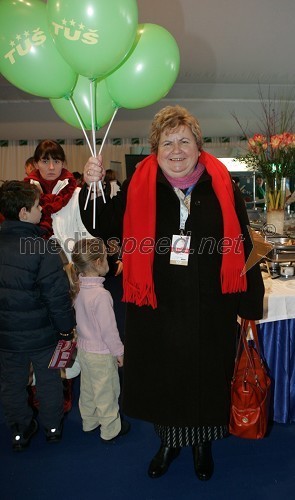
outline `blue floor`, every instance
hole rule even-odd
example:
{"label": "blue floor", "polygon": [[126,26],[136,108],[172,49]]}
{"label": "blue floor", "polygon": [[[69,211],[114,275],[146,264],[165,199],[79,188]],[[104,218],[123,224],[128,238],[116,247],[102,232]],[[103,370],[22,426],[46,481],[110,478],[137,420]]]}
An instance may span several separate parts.
{"label": "blue floor", "polygon": [[190,500],[194,499],[207,500],[290,500],[295,498],[295,425],[274,424],[268,437],[260,441],[243,440],[232,437],[214,443],[215,473],[209,482],[200,482],[194,474],[191,449],[183,449],[180,455],[172,464],[167,474],[161,478],[154,480],[149,479],[146,472],[150,460],[158,447],[158,440],[154,433],[152,424],[130,419],[132,427],[129,434],[108,445],[101,442],[97,433],[84,434],[82,430],[77,401],[79,378],[75,382],[75,400],[73,409],[66,417],[62,442],[58,444],[47,444],[42,428],[33,439],[29,448],[21,453],[11,452],[10,435],[0,415],[0,500],[19,500],[24,499],[39,500],[56,499],[73,500],[78,499],[113,500],[117,498],[125,500]]}

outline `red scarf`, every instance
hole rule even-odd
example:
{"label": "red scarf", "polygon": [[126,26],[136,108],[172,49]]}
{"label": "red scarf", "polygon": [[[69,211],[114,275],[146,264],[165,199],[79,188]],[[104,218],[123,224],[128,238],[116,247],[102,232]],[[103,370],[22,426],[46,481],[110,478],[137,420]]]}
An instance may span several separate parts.
{"label": "red scarf", "polygon": [[[153,154],[144,159],[137,168],[133,175],[128,189],[127,202],[124,220],[123,238],[125,249],[123,256],[123,284],[124,288],[123,301],[134,303],[139,306],[147,305],[157,308],[157,301],[154,288],[153,273],[154,251],[147,253],[143,253],[140,248],[139,243],[148,238],[155,243],[156,217],[156,180],[158,165],[156,155]],[[236,214],[231,176],[225,166],[215,157],[203,151],[200,156],[199,160],[212,178],[212,186],[220,204],[223,218],[224,236],[235,242],[241,234],[241,228]],[[239,244],[239,253],[235,251],[235,243],[228,253],[222,253],[221,282],[222,293],[235,293],[247,290],[246,276],[242,273],[245,263],[243,244]],[[133,242],[137,242],[136,248],[129,251]],[[130,248],[126,245],[130,240]],[[230,247],[226,247],[227,252]]]}
{"label": "red scarf", "polygon": [[[73,175],[67,170],[63,168],[58,179],[51,181],[46,180],[41,177],[39,170],[33,171],[24,181],[30,182],[31,179],[39,182],[43,191],[40,197],[40,204],[42,207],[42,217],[39,225],[47,231],[46,238],[48,238],[53,235],[52,222],[52,214],[57,212],[67,205],[71,198],[76,187],[76,181]],[[65,179],[69,179],[68,184],[57,194],[52,194],[53,189],[59,180],[63,180]]]}

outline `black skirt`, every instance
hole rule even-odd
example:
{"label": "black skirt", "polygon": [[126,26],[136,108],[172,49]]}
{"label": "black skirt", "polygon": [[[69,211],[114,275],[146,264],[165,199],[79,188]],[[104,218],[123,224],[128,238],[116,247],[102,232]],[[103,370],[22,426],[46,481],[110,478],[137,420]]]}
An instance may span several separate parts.
{"label": "black skirt", "polygon": [[177,427],[154,424],[155,430],[161,440],[162,444],[168,447],[176,448],[178,447],[195,446],[203,443],[207,441],[211,441],[224,438],[224,437],[228,436],[228,425],[218,426],[209,426],[187,427]]}

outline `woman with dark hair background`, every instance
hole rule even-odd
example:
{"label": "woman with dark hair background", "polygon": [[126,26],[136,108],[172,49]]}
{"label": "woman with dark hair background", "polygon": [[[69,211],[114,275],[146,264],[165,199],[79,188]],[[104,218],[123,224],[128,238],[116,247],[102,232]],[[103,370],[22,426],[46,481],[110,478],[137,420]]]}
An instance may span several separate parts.
{"label": "woman with dark hair background", "polygon": [[[71,257],[71,252],[76,241],[82,238],[93,238],[82,222],[80,214],[80,210],[78,201],[80,189],[77,185],[76,180],[72,173],[66,167],[66,158],[65,153],[61,145],[57,142],[52,140],[47,139],[40,142],[37,146],[33,156],[35,169],[24,180],[37,186],[40,191],[40,204],[42,208],[42,217],[39,225],[44,231],[44,239],[54,238],[57,243],[57,251],[60,246],[60,254],[65,264]],[[69,411],[72,406],[72,378],[76,377],[80,372],[79,364],[76,360],[72,368],[67,368],[63,374],[64,393],[65,401],[64,406],[65,412]],[[35,396],[34,386],[31,386],[31,392],[30,399],[33,405],[38,406]]]}

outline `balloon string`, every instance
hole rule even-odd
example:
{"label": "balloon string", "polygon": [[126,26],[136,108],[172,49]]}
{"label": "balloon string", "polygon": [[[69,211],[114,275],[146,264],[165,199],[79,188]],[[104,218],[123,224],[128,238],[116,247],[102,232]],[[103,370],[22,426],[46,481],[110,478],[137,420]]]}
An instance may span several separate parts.
{"label": "balloon string", "polygon": [[[93,229],[95,229],[96,213],[96,203],[97,199],[96,188],[96,184],[97,183],[93,182],[93,186],[92,186],[94,198],[93,203]],[[102,184],[100,180],[99,183],[101,191],[103,198],[105,204],[106,202],[103,191],[102,186]]]}
{"label": "balloon string", "polygon": [[[69,100],[75,113],[80,125],[85,137],[91,153],[93,157],[96,156],[95,145],[95,140],[94,143],[94,152],[92,149],[90,142],[86,133],[85,128],[74,102],[70,96]],[[94,230],[96,226],[95,222],[96,218],[96,183],[94,182],[90,184],[90,185],[85,203],[84,208],[84,210],[86,210],[91,194],[92,190],[94,194],[93,211],[93,228]],[[100,180],[99,182],[99,186],[101,190],[103,198],[104,203],[107,203],[106,202],[103,190],[102,182]]]}
{"label": "balloon string", "polygon": [[[91,80],[90,83],[90,103],[91,115],[92,133],[93,149],[94,155],[92,156],[96,157],[96,148],[95,125],[95,80]],[[93,213],[93,227],[95,230],[95,221],[96,199],[96,186],[93,185],[96,183],[91,183],[90,187],[91,187],[94,194]],[[106,203],[106,201],[102,183],[101,181],[102,180],[98,181],[99,188],[101,191],[104,203]]]}
{"label": "balloon string", "polygon": [[[116,108],[114,112],[110,122],[104,136],[101,146],[99,150],[100,155],[104,145],[104,144],[111,126],[118,110],[118,108]],[[96,200],[95,202],[94,200],[93,207],[93,228],[95,228],[96,207]],[[99,181],[99,187],[100,187],[104,203],[106,203],[104,192],[103,190],[101,181]],[[89,189],[84,209],[86,209],[88,204],[90,195],[90,190],[92,189]],[[96,188],[95,183],[92,183],[93,185],[94,198],[96,199]]]}
{"label": "balloon string", "polygon": [[[91,79],[90,84],[90,103],[92,132],[92,136],[93,150],[90,148],[93,157],[96,157],[96,148],[95,125],[95,95],[94,97],[95,91],[95,81]],[[94,230],[96,226],[96,206],[97,200],[96,185],[95,181],[90,184],[84,207],[84,211],[87,208],[92,191],[93,193],[93,223],[92,225]],[[98,183],[102,196],[104,203],[106,203],[106,201],[102,183],[101,179]],[[88,136],[87,139],[88,141]]]}
{"label": "balloon string", "polygon": [[95,116],[94,118],[95,113],[95,109],[94,105],[95,99],[94,93],[95,95],[95,82],[96,81],[92,80],[90,82],[90,104],[91,114],[92,134],[92,138],[94,155],[96,158],[96,147],[95,128]]}
{"label": "balloon string", "polygon": [[[100,155],[103,147],[109,131],[117,112],[119,108],[116,108],[114,112],[112,117],[105,134],[99,151],[99,153]],[[84,210],[86,210],[90,198],[91,192],[91,188],[92,188],[94,183],[91,183],[87,196],[84,207]],[[105,197],[103,189],[100,187],[104,202],[106,203]],[[95,212],[95,208],[93,206],[93,212]],[[94,214],[93,217],[94,219]]]}
{"label": "balloon string", "polygon": [[70,96],[69,98],[70,104],[71,104],[76,116],[78,120],[88,145],[92,156],[94,156],[94,153],[87,135],[85,129],[84,125],[81,119],[77,109],[73,100]]}
{"label": "balloon string", "polygon": [[[94,158],[95,154],[91,146],[90,142],[86,133],[84,125],[81,119],[77,109],[73,100],[70,96],[69,101],[72,107],[80,125],[91,153],[91,154]],[[95,182],[94,182],[90,184],[90,185],[85,203],[84,208],[84,210],[86,210],[91,194],[92,190],[95,194],[95,197],[93,205],[93,229],[95,229],[95,225],[96,205],[96,189]],[[103,193],[102,184],[100,180],[100,188],[102,193]],[[105,200],[104,193],[103,196],[104,202],[106,202]]]}
{"label": "balloon string", "polygon": [[101,145],[99,151],[99,153],[100,155],[102,150],[106,139],[109,131],[114,119],[119,108],[116,108],[111,119],[105,134]]}
{"label": "balloon string", "polygon": [[[95,102],[95,90],[94,86],[95,84],[94,80],[90,80],[90,104],[91,120],[92,140],[94,156],[96,157],[96,148],[95,125],[95,118],[94,120],[95,108],[94,104]],[[85,209],[87,207],[89,200],[89,193],[93,191],[93,222],[92,226],[94,230],[96,226],[96,182],[91,182],[88,194],[85,205]],[[102,185],[101,181],[99,181],[99,186],[101,190],[101,192],[103,192]],[[104,201],[105,203],[105,198]]]}
{"label": "balloon string", "polygon": [[88,204],[92,189],[92,184],[94,183],[91,183],[89,188],[88,191],[87,196],[84,207],[84,210],[86,210]]}

